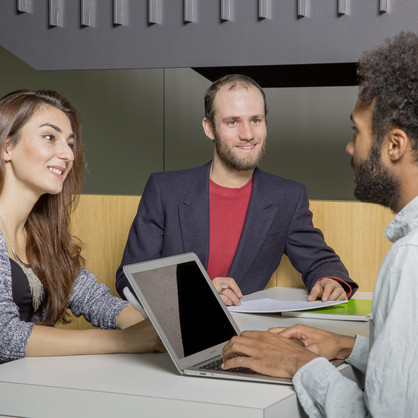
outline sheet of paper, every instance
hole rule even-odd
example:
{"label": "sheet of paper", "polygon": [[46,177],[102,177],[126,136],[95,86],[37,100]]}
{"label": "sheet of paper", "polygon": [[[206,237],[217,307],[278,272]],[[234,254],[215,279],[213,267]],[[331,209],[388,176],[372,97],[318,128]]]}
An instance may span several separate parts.
{"label": "sheet of paper", "polygon": [[229,306],[228,308],[230,312],[253,313],[276,313],[290,311],[303,310],[316,309],[348,302],[346,301],[331,301],[327,302],[317,301],[299,301],[279,300],[267,298],[262,299],[246,301],[242,301],[240,306]]}

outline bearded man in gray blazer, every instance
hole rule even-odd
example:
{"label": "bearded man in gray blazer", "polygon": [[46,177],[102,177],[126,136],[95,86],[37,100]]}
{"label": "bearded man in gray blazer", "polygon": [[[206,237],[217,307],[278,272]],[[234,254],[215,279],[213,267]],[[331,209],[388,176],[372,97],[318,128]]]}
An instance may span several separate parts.
{"label": "bearded man in gray blazer", "polygon": [[349,277],[348,273],[337,254],[325,243],[322,233],[313,226],[306,189],[303,185],[265,172],[257,168],[265,152],[267,132],[266,123],[266,101],[264,91],[255,81],[244,75],[235,74],[222,77],[211,85],[205,94],[205,117],[202,124],[205,133],[214,143],[214,159],[203,166],[179,171],[155,173],[151,175],[147,183],[131,228],[121,264],[117,272],[116,288],[123,298],[129,290],[129,285],[122,269],[123,265],[188,252],[195,252],[207,270],[216,288],[227,305],[239,305],[242,295],[263,289],[280,263],[283,254],[287,255],[295,268],[301,272],[303,280],[309,292],[308,299],[337,300],[352,296],[358,287]]}

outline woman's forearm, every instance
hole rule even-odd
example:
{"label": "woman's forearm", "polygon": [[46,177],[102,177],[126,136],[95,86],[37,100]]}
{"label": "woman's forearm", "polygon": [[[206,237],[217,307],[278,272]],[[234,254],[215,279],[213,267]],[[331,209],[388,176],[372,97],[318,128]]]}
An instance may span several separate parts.
{"label": "woman's forearm", "polygon": [[149,320],[144,320],[132,326],[118,330],[108,330],[98,329],[78,330],[64,329],[38,325],[34,326],[28,341],[26,356],[58,356],[92,354],[127,353],[138,353],[162,351],[165,350],[158,336]]}
{"label": "woman's forearm", "polygon": [[119,329],[124,329],[137,323],[143,320],[144,318],[141,314],[130,305],[129,305],[121,311],[117,319],[117,325]]}
{"label": "woman's forearm", "polygon": [[94,329],[82,330],[64,329],[38,325],[35,325],[29,338],[26,353],[27,356],[59,356],[89,354],[102,354],[123,352],[123,338],[118,338],[118,330],[110,330]]}

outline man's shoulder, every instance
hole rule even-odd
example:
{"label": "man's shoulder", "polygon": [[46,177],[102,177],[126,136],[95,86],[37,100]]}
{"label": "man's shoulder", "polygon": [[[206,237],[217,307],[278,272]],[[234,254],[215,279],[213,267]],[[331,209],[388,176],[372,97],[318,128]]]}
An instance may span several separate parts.
{"label": "man's shoulder", "polygon": [[407,246],[411,246],[415,247],[418,252],[418,226],[411,228],[411,229],[408,233],[398,240],[393,244],[392,249],[395,249],[399,247]]}
{"label": "man's shoulder", "polygon": [[265,187],[275,187],[281,190],[298,191],[302,191],[306,189],[304,185],[298,182],[264,171],[260,169],[257,169],[254,174],[256,181]]}
{"label": "man's shoulder", "polygon": [[156,172],[149,177],[146,188],[158,187],[163,191],[167,191],[171,196],[174,193],[178,193],[187,190],[196,180],[200,183],[205,182],[205,180],[209,175],[210,162],[201,166],[179,170]]}
{"label": "man's shoulder", "polygon": [[151,175],[151,177],[157,177],[165,180],[166,179],[173,179],[189,177],[193,177],[199,174],[200,173],[204,174],[206,172],[208,164],[211,164],[209,163],[208,163],[201,166],[177,170],[173,170],[156,172]]}

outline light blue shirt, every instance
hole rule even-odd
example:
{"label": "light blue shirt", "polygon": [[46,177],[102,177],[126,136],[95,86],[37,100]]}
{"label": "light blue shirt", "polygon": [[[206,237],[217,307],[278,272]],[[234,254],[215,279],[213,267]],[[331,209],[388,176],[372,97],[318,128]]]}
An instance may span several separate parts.
{"label": "light blue shirt", "polygon": [[311,417],[361,417],[365,416],[382,417],[411,417],[418,416],[418,197],[416,197],[398,213],[385,230],[385,236],[394,243],[384,260],[379,271],[375,285],[373,305],[373,319],[370,323],[370,338],[358,336],[352,353],[347,361],[355,367],[366,373],[364,392],[352,381],[344,377],[324,358],[317,358],[305,365],[295,374],[293,381],[299,400],[305,411]]}

